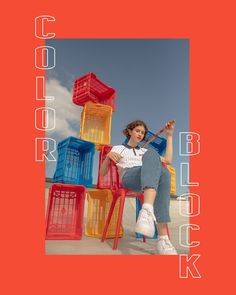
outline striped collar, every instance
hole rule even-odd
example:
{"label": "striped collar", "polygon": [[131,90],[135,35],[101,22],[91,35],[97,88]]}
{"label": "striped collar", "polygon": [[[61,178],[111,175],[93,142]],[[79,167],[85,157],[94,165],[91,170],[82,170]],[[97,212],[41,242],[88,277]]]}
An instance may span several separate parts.
{"label": "striped collar", "polygon": [[127,144],[123,143],[123,147],[124,146],[129,149],[139,149],[142,148],[138,145],[135,147],[133,147]]}

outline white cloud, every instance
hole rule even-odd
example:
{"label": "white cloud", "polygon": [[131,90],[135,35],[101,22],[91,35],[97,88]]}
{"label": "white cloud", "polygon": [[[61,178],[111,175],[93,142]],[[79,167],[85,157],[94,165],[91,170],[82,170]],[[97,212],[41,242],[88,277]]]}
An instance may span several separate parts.
{"label": "white cloud", "polygon": [[[47,137],[58,137],[62,139],[71,136],[78,136],[79,132],[79,126],[82,108],[82,107],[75,105],[72,101],[72,88],[70,93],[66,87],[61,85],[60,81],[54,78],[52,78],[46,81],[46,96],[53,96],[55,100],[48,100],[46,103],[47,107],[53,108],[55,111],[55,129],[47,131]],[[49,119],[49,127],[52,123],[53,117],[51,116]]]}

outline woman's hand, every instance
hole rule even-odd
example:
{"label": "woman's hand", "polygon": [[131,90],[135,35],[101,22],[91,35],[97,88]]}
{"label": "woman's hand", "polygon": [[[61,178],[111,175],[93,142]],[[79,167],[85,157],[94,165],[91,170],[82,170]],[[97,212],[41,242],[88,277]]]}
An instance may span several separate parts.
{"label": "woman's hand", "polygon": [[166,136],[172,136],[174,131],[174,127],[176,122],[175,120],[172,120],[168,121],[165,125],[165,132]]}
{"label": "woman's hand", "polygon": [[116,163],[118,163],[122,157],[121,155],[115,152],[111,152],[107,154],[107,157]]}

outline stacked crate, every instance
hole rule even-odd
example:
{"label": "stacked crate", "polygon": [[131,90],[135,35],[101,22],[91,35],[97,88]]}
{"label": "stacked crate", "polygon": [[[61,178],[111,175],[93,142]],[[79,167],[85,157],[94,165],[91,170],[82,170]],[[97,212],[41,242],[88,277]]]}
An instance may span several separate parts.
{"label": "stacked crate", "polygon": [[[54,175],[53,182],[58,182],[78,184],[82,184],[87,187],[92,187],[92,174],[94,150],[92,145],[98,150],[110,144],[110,140],[112,113],[115,109],[116,95],[114,89],[108,86],[98,79],[93,73],[90,73],[74,81],[73,97],[72,100],[76,105],[83,106],[83,110],[81,114],[81,119],[79,139],[71,137],[66,139],[58,144],[58,152],[57,167]],[[99,189],[88,191],[88,207],[87,222],[84,233],[88,236],[101,237],[103,228],[111,202],[112,197],[108,190]],[[115,214],[109,230],[109,237],[115,236],[116,214]],[[123,227],[119,235],[123,236]],[[119,205],[117,202],[117,206],[116,213]]]}
{"label": "stacked crate", "polygon": [[[95,189],[97,190],[92,190],[88,192],[88,205],[87,222],[85,228],[85,235],[90,237],[94,237],[101,238],[105,225],[107,219],[113,196],[112,197],[112,192],[108,189]],[[111,219],[107,233],[107,238],[114,238],[116,229],[120,201],[118,200],[115,205],[114,212]],[[123,227],[121,227],[119,237],[122,237],[124,232]]]}
{"label": "stacked crate", "polygon": [[167,165],[167,169],[169,170],[171,177],[171,185],[170,192],[170,196],[175,196],[176,194],[176,175],[175,168],[173,166],[169,165]]}
{"label": "stacked crate", "polygon": [[116,94],[114,89],[108,86],[98,79],[95,74],[91,73],[88,74],[74,81],[74,85],[73,96],[72,100],[76,105],[83,106],[88,102],[99,103],[105,105],[111,106],[113,112],[115,111],[116,101]]}
{"label": "stacked crate", "polygon": [[77,240],[82,238],[82,228],[84,212],[84,207],[86,191],[84,186],[56,183],[58,184],[54,184],[50,187],[47,211],[46,224],[46,239],[67,240]]}
{"label": "stacked crate", "polygon": [[[57,184],[52,185],[49,192],[49,198],[47,216],[47,222],[46,239],[80,239],[82,231],[83,219],[81,215],[84,209],[85,187],[92,187],[92,176],[95,147],[98,149],[103,146],[110,144],[110,140],[112,113],[115,109],[116,95],[115,90],[102,82],[92,73],[90,73],[74,81],[73,97],[72,99],[75,104],[84,107],[81,116],[80,133],[79,138],[69,137],[58,143],[57,149],[58,155],[57,160],[57,164],[53,179],[53,182]],[[102,234],[101,218],[106,219],[108,206],[111,201],[111,197],[107,191],[88,191],[88,210],[88,222],[86,226],[86,234],[90,236],[94,235],[97,237]],[[71,202],[71,196],[73,189],[77,201]],[[98,227],[95,226],[96,221],[93,216],[97,216]],[[111,225],[110,232],[110,236],[112,236],[113,227]],[[77,220],[67,217],[74,216]],[[81,203],[77,200],[81,197]],[[91,223],[95,229],[91,229]],[[100,202],[97,201],[100,197]],[[101,216],[98,215],[102,212]],[[70,203],[70,206],[66,205]]]}
{"label": "stacked crate", "polygon": [[57,149],[58,153],[56,172],[54,173],[53,182],[56,183],[79,184],[88,187],[92,186],[92,173],[94,156],[95,150],[95,144],[84,140],[73,137],[69,137],[58,143]]}
{"label": "stacked crate", "polygon": [[[115,90],[99,80],[95,74],[90,73],[74,81],[73,101],[76,105],[83,106],[83,110],[81,114],[80,134],[80,138],[93,143],[98,151],[100,151],[100,157],[99,170],[101,165],[101,150],[107,149],[111,140],[111,132],[112,114],[115,110],[116,102],[116,95]],[[88,203],[87,222],[85,226],[85,235],[87,236],[100,238],[102,234],[112,200],[112,195],[109,189],[111,187],[97,187],[97,189],[88,191]],[[117,216],[119,206],[119,202],[117,202],[112,220],[108,232],[108,237],[113,238],[115,235]],[[120,236],[123,236],[123,229],[121,227]]]}
{"label": "stacked crate", "polygon": [[111,144],[110,143],[111,137],[110,135],[111,131],[112,111],[112,107],[107,105],[99,104],[100,103],[87,102],[84,106],[81,116],[80,133],[80,138],[94,143],[98,150],[100,146]]}

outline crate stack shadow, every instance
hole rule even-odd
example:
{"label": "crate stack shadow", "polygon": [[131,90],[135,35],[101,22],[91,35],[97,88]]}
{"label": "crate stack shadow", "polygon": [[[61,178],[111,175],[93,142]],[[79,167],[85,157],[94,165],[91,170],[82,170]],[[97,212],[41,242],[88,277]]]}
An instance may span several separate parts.
{"label": "crate stack shadow", "polygon": [[[84,234],[89,237],[101,238],[110,207],[112,200],[112,193],[110,189],[110,182],[109,175],[102,177],[99,176],[102,163],[110,150],[112,116],[116,109],[116,93],[115,89],[107,85],[97,78],[96,74],[90,73],[74,81],[73,96],[72,100],[75,105],[84,107],[81,114],[79,138],[73,137],[68,137],[57,144],[57,164],[53,179],[53,183],[49,190],[46,219],[46,239],[55,239],[57,240],[70,239],[80,240]],[[154,148],[160,155],[164,154],[166,147],[166,139],[159,136],[149,144],[149,148]],[[119,204],[118,199],[107,234],[107,238],[114,238],[115,236]],[[93,186],[93,174],[94,156],[97,151],[99,155],[98,179],[95,189]],[[171,195],[176,195],[176,185],[175,168],[169,165],[167,167],[171,174]],[[84,210],[86,195],[88,203],[86,224],[84,226]],[[138,199],[136,197],[136,219],[137,219],[141,206]],[[146,137],[147,140],[155,134],[149,130]],[[122,225],[118,237],[122,237],[124,233],[124,229]],[[142,235],[136,234],[136,238],[142,238]],[[154,237],[157,238],[157,231]]]}

